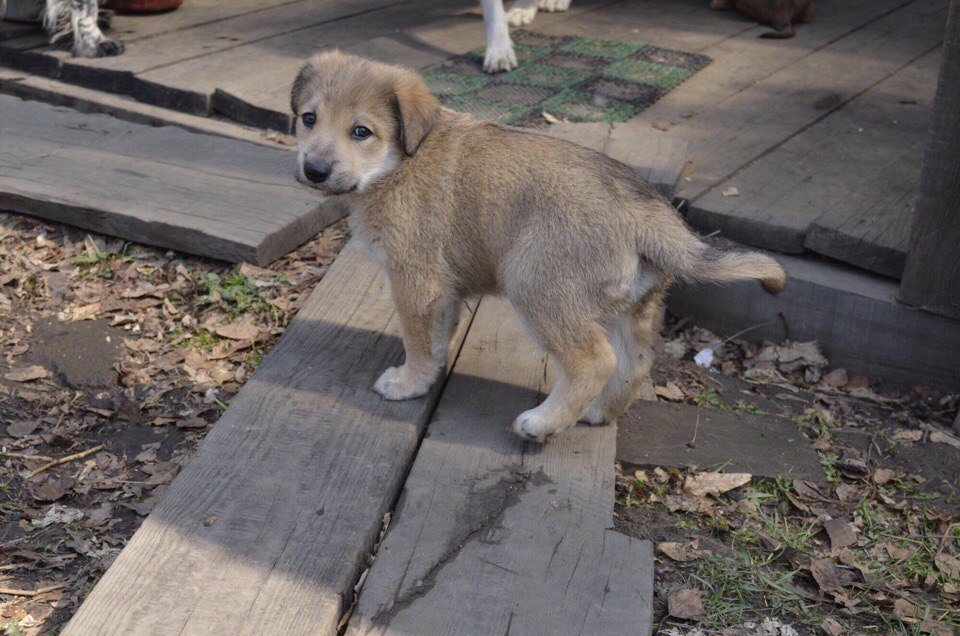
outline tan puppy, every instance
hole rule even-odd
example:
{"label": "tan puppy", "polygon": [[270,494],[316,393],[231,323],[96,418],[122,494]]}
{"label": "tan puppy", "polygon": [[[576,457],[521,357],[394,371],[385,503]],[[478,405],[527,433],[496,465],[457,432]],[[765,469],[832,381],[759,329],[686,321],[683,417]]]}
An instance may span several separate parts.
{"label": "tan puppy", "polygon": [[690,232],[674,208],[632,170],[598,153],[567,142],[486,122],[440,107],[419,76],[409,71],[330,51],[307,61],[292,87],[291,106],[298,119],[299,181],[328,194],[345,196],[355,239],[363,242],[386,267],[401,321],[406,358],[404,365],[386,370],[374,386],[386,399],[410,399],[425,394],[444,368],[446,351],[464,298],[485,294],[506,295],[534,337],[557,361],[561,373],[551,393],[540,406],[520,414],[513,424],[517,434],[539,442],[584,418],[591,423],[611,422],[630,406],[653,361],[652,344],[660,324],[663,294],[674,279],[713,281],[756,279],[773,292],[784,286],[785,272],[774,259],[752,252],[723,252],[708,247]]}

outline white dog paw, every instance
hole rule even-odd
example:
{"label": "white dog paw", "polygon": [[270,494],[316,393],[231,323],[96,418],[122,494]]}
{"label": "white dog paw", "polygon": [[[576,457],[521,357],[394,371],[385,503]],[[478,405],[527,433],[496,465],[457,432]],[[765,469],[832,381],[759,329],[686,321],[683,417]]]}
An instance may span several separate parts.
{"label": "white dog paw", "polygon": [[426,394],[429,390],[433,382],[433,378],[413,377],[406,370],[406,366],[388,368],[375,383],[374,389],[387,400],[404,400],[419,397]]}
{"label": "white dog paw", "polygon": [[572,0],[539,0],[537,5],[539,9],[548,12],[563,12],[568,10]]}
{"label": "white dog paw", "polygon": [[567,427],[565,423],[558,421],[550,416],[539,407],[526,411],[517,417],[513,424],[513,431],[522,438],[528,440],[543,443],[548,436],[558,432]]}
{"label": "white dog paw", "polygon": [[532,6],[530,7],[513,7],[506,12],[506,18],[509,25],[514,26],[523,26],[531,24],[535,17],[537,12],[537,6]]}
{"label": "white dog paw", "polygon": [[497,42],[490,44],[487,48],[483,66],[483,70],[488,73],[494,73],[512,70],[518,66],[517,59],[511,42],[508,40],[505,42]]}

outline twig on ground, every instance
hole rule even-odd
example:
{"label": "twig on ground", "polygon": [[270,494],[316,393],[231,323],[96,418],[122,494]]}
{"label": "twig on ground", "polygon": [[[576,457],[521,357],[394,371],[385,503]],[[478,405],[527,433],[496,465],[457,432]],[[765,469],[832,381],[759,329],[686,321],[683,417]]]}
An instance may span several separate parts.
{"label": "twig on ground", "polygon": [[24,590],[13,588],[0,588],[0,594],[30,597],[36,596],[67,587],[67,583],[60,583],[55,585],[49,586],[35,590]]}
{"label": "twig on ground", "polygon": [[8,452],[0,452],[0,456],[18,459],[33,459],[47,461],[51,461],[54,459],[52,457],[43,455],[33,455],[24,453]]}
{"label": "twig on ground", "polygon": [[51,461],[32,471],[27,476],[27,480],[53,467],[79,459],[101,450],[106,446],[104,444],[100,444],[90,449],[64,457],[59,459]]}

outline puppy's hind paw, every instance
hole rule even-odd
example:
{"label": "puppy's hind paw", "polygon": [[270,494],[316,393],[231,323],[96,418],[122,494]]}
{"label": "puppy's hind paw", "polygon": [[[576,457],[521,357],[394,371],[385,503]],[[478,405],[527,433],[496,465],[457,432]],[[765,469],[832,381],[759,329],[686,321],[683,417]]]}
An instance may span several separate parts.
{"label": "puppy's hind paw", "polygon": [[506,18],[509,25],[514,26],[523,26],[531,24],[534,19],[537,12],[536,6],[532,6],[530,7],[513,7],[506,12]]}
{"label": "puppy's hind paw", "polygon": [[388,400],[404,400],[419,397],[426,394],[432,385],[432,378],[411,378],[404,367],[389,367],[375,383],[374,389]]}
{"label": "puppy's hind paw", "polygon": [[483,65],[483,70],[488,73],[494,73],[508,71],[512,70],[518,66],[517,59],[512,45],[509,41],[504,44],[500,43],[491,44],[487,48]]}
{"label": "puppy's hind paw", "polygon": [[595,426],[608,425],[616,422],[616,418],[612,418],[607,415],[602,408],[596,405],[592,405],[579,421]]}

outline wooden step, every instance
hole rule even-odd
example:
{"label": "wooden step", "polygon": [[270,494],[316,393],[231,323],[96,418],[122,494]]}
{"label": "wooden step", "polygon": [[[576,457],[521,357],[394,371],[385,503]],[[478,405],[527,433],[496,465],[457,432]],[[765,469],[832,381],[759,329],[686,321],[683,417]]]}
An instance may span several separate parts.
{"label": "wooden step", "polygon": [[[402,402],[385,402],[371,388],[379,373],[403,359],[398,324],[385,276],[349,242],[277,344],[213,428],[193,458],[82,605],[63,633],[70,636],[101,634],[333,634],[380,531],[384,515],[391,509],[440,392],[440,382],[428,397]],[[451,348],[454,355],[468,323],[465,319]]]}
{"label": "wooden step", "polygon": [[529,340],[517,316],[505,300],[484,298],[401,495],[395,518],[367,577],[347,633],[356,634],[649,634],[651,624],[654,566],[651,544],[616,532],[612,527],[616,427],[578,426],[551,439],[545,446],[523,442],[508,429],[517,414],[536,405],[550,388],[546,355]]}
{"label": "wooden step", "polygon": [[200,134],[172,126],[154,127],[0,95],[0,138],[0,209],[7,209],[135,241],[218,259],[266,264],[304,242],[326,226],[343,217],[345,210],[334,200],[325,201],[294,182],[295,153],[213,135]]}

